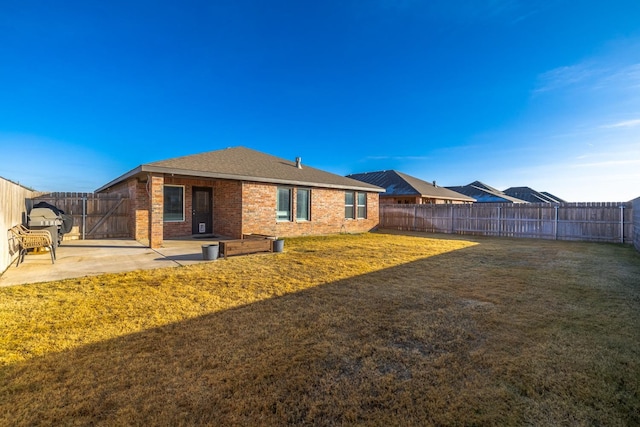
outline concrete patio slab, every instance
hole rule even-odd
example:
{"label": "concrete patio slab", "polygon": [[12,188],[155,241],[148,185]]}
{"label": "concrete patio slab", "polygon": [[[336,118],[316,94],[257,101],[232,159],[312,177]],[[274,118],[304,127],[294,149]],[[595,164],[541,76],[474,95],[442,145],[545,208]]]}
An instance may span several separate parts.
{"label": "concrete patio slab", "polygon": [[55,264],[51,264],[51,259],[48,252],[38,254],[30,253],[25,257],[25,261],[16,267],[15,261],[0,277],[0,287],[21,284],[33,283],[94,275],[167,267],[173,267],[211,261],[204,261],[202,251],[202,245],[217,243],[221,240],[217,238],[200,239],[186,238],[185,239],[165,240],[162,249],[151,249],[134,240],[128,239],[93,240],[77,240],[65,241],[56,251],[57,258]]}

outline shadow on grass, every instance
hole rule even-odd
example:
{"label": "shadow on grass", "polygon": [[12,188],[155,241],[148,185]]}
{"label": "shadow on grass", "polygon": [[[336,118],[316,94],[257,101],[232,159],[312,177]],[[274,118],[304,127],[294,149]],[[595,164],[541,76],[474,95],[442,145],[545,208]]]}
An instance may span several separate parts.
{"label": "shadow on grass", "polygon": [[[600,378],[585,379],[578,365],[569,373],[556,372],[560,385],[544,377],[547,370],[557,368],[559,360],[550,360],[548,319],[565,319],[563,300],[577,304],[578,294],[566,295],[553,283],[533,291],[536,265],[527,266],[518,255],[490,254],[480,245],[430,258],[165,326],[38,358],[0,369],[0,420],[11,425],[63,424],[162,425],[259,425],[312,424],[316,425],[535,424],[618,422],[638,422],[639,403],[629,398],[621,403],[619,394],[606,401],[589,387],[602,386]],[[611,382],[626,376],[627,384],[615,385],[632,396],[638,389],[639,372],[637,362],[630,372],[606,373]],[[570,355],[572,342],[562,342],[561,347]],[[493,255],[492,267],[481,266]],[[580,298],[588,298],[589,289],[582,290]],[[508,270],[519,265],[517,273]],[[633,342],[631,353],[639,348]]]}

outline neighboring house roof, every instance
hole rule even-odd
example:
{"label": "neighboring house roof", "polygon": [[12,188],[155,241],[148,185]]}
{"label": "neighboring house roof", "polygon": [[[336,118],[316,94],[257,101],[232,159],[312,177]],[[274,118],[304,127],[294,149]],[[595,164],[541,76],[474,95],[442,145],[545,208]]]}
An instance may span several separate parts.
{"label": "neighboring house roof", "polygon": [[290,161],[244,147],[233,147],[224,149],[159,161],[141,165],[99,188],[95,192],[101,192],[132,177],[149,173],[160,173],[184,176],[271,183],[365,191],[382,192],[382,188],[304,165],[298,168],[295,161]]}
{"label": "neighboring house roof", "polygon": [[477,202],[484,203],[527,203],[526,201],[510,196],[499,190],[498,190],[479,181],[475,181],[465,186],[446,187],[449,189],[466,195],[475,198]]}
{"label": "neighboring house roof", "polygon": [[529,187],[511,187],[503,191],[504,193],[510,196],[532,203],[565,203],[562,199],[557,198],[549,193],[539,192]]}
{"label": "neighboring house roof", "polygon": [[559,203],[568,203],[567,201],[556,196],[548,192],[543,192],[545,191],[541,192],[540,193],[558,202]]}
{"label": "neighboring house roof", "polygon": [[381,171],[353,174],[346,176],[354,179],[374,185],[385,188],[385,192],[380,196],[418,196],[428,198],[433,198],[459,201],[474,202],[474,198],[459,193],[451,190],[445,187],[441,187],[406,174],[393,170]]}

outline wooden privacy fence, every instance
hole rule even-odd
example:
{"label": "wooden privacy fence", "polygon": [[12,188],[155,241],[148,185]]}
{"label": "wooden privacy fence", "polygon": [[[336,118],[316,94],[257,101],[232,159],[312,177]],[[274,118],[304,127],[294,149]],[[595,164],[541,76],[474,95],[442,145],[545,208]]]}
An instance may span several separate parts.
{"label": "wooden privacy fence", "polygon": [[633,243],[636,250],[640,252],[640,197],[635,199],[631,202],[633,207]]}
{"label": "wooden privacy fence", "polygon": [[28,200],[41,194],[4,178],[0,177],[0,228],[1,232],[0,245],[0,274],[13,262],[19,250],[19,246],[17,241],[9,230],[13,226],[25,223],[27,218],[27,206],[24,200]]}
{"label": "wooden privacy fence", "polygon": [[74,224],[72,231],[64,236],[65,239],[94,239],[131,237],[129,222],[129,211],[130,203],[129,198],[110,194],[78,193],[70,193],[50,193],[31,199],[32,206],[42,201],[52,204],[68,214],[73,216]]}
{"label": "wooden privacy fence", "polygon": [[602,242],[633,243],[633,210],[631,202],[619,203],[568,203],[556,205],[543,203],[535,204],[509,204],[479,203],[460,205],[380,205],[380,227],[401,230],[474,235],[515,237]]}

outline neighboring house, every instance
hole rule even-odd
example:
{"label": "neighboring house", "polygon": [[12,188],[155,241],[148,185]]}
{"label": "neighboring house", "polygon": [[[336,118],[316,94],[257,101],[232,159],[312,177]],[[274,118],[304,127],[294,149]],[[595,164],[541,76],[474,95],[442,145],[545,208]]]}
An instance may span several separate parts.
{"label": "neighboring house", "polygon": [[380,204],[450,204],[473,203],[475,199],[466,195],[461,194],[444,187],[437,186],[436,182],[430,183],[400,172],[393,170],[382,171],[353,174],[346,176],[348,177],[380,187],[384,188],[385,192],[380,194]]}
{"label": "neighboring house", "polygon": [[451,190],[472,197],[479,203],[527,203],[526,201],[509,195],[501,191],[487,185],[479,181],[475,181],[465,186],[460,186],[446,187]]}
{"label": "neighboring house", "polygon": [[542,194],[546,196],[551,199],[555,200],[559,203],[569,203],[569,202],[554,195],[550,193],[546,192],[542,191],[544,192],[539,192]]}
{"label": "neighboring house", "polygon": [[529,187],[511,187],[503,191],[504,193],[512,197],[532,203],[550,203],[554,204],[565,203],[567,202],[549,193],[545,192],[539,192]]}
{"label": "neighboring house", "polygon": [[131,235],[137,240],[148,242],[151,248],[162,246],[163,239],[202,234],[210,234],[238,238],[247,233],[266,234],[276,236],[293,236],[368,231],[376,227],[379,221],[378,195],[383,189],[372,185],[303,165],[299,159],[291,161],[242,147],[235,147],[140,165],[98,189],[97,193],[113,193],[127,195],[131,200]]}

